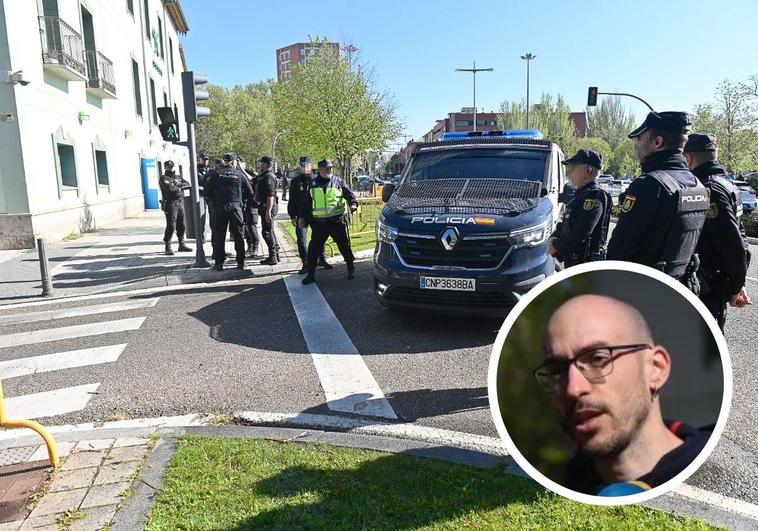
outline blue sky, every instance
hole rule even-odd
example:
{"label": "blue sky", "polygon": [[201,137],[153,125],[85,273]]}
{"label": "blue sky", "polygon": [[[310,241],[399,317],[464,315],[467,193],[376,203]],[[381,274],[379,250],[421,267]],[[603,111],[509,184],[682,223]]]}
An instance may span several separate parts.
{"label": "blue sky", "polygon": [[[470,67],[474,59],[479,67],[494,67],[494,72],[477,74],[477,102],[479,109],[496,111],[502,101],[525,98],[526,67],[520,56],[529,51],[537,55],[531,66],[531,92],[533,101],[542,92],[561,93],[574,111],[585,110],[587,87],[594,84],[602,91],[630,92],[641,96],[658,110],[691,110],[695,104],[712,100],[715,87],[723,79],[743,80],[758,73],[758,0],[727,0],[720,2],[674,0],[604,1],[463,1],[440,0],[336,1],[181,0],[191,30],[182,40],[189,67],[208,74],[211,82],[231,86],[276,77],[275,49],[306,40],[308,35],[328,37],[331,41],[352,42],[360,51],[360,60],[374,67],[378,87],[393,92],[408,135],[418,138],[434,126],[435,120],[472,103],[471,75],[453,71],[458,67]],[[642,104],[628,98],[628,105],[640,121],[648,111]]]}

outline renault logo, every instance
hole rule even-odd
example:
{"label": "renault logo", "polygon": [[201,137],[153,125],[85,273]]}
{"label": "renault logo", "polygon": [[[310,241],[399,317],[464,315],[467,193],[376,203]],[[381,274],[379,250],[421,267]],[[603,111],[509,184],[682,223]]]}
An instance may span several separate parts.
{"label": "renault logo", "polygon": [[448,251],[452,251],[458,243],[459,238],[457,229],[453,227],[448,227],[442,231],[440,237],[440,241],[444,249]]}

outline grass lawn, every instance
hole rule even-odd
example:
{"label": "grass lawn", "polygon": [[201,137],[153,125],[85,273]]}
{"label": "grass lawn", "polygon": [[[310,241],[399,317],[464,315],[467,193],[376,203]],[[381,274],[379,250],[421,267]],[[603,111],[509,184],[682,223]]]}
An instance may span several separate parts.
{"label": "grass lawn", "polygon": [[[353,252],[374,248],[376,239],[375,234],[375,226],[376,220],[379,216],[384,204],[380,202],[365,202],[361,201],[360,209],[357,213],[353,214],[352,222],[350,227],[351,243]],[[294,247],[296,244],[296,238],[294,225],[286,221],[281,221],[280,226],[284,228]],[[327,258],[332,255],[331,249],[334,255],[340,255],[339,251],[337,247],[330,238],[327,242],[325,251]],[[311,232],[309,230],[308,237],[310,241]]]}
{"label": "grass lawn", "polygon": [[551,494],[530,480],[506,474],[503,469],[485,470],[412,456],[313,444],[272,442],[264,440],[188,437],[180,440],[178,450],[166,474],[165,482],[151,514],[147,530],[199,529],[446,529],[472,528],[480,529],[712,529],[704,523],[637,506],[609,508],[582,505]]}

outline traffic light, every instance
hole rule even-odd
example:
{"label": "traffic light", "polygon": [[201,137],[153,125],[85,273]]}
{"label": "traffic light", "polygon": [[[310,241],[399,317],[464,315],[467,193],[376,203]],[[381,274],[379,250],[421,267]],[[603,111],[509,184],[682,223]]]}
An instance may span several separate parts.
{"label": "traffic light", "polygon": [[207,100],[209,95],[205,87],[208,81],[208,76],[190,71],[186,71],[181,73],[185,119],[186,122],[195,122],[197,118],[210,115],[210,109],[202,106],[198,106],[196,102]]}
{"label": "traffic light", "polygon": [[587,106],[597,106],[598,87],[589,87],[588,93]]}
{"label": "traffic light", "polygon": [[164,141],[168,141],[174,143],[180,140],[177,121],[173,110],[169,107],[157,107],[157,112],[161,123],[158,126],[162,137]]}

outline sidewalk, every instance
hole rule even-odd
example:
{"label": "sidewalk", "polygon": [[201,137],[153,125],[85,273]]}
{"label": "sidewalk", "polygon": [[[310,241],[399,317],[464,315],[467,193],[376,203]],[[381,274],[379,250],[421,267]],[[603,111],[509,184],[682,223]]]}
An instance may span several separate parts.
{"label": "sidewalk", "polygon": [[[135,217],[127,218],[105,228],[84,235],[74,240],[57,242],[46,245],[55,298],[85,295],[104,292],[241,278],[252,275],[261,276],[299,269],[300,263],[283,230],[277,227],[277,235],[282,243],[281,263],[276,267],[258,265],[258,260],[247,260],[248,271],[240,271],[233,268],[234,258],[227,259],[225,272],[217,272],[207,268],[193,268],[195,253],[177,253],[176,237],[172,244],[175,256],[164,256],[163,232],[165,228],[165,217],[161,211],[147,211]],[[0,251],[0,306],[43,299],[37,249],[20,251]],[[206,230],[206,242],[204,247],[208,261],[212,263],[209,230]],[[290,222],[285,215],[276,216],[280,222]],[[233,252],[233,243],[227,242],[227,250]],[[186,241],[195,250],[194,239]],[[265,252],[265,245],[261,239],[261,253]]]}

